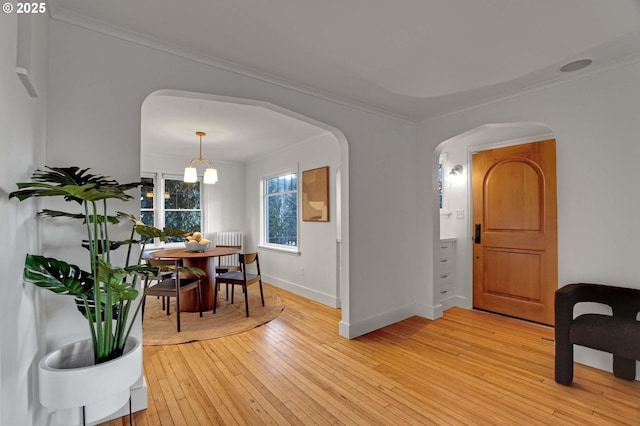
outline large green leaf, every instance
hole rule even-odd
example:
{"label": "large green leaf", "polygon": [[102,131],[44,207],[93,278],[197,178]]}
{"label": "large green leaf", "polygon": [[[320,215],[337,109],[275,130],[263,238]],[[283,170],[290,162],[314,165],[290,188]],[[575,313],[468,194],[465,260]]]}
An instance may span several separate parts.
{"label": "large green leaf", "polygon": [[144,225],[144,224],[141,220],[134,216],[130,214],[123,212],[119,211],[117,212],[116,212],[118,217],[127,219],[133,222],[134,226],[139,225]]}
{"label": "large green leaf", "polygon": [[[84,213],[70,213],[61,211],[46,209],[44,209],[38,213],[39,216],[49,218],[57,218],[61,217],[73,219],[79,219],[85,221],[86,217]],[[89,222],[93,223],[94,217],[97,219],[97,223],[101,224],[105,222],[105,217],[101,215],[96,216],[89,216]],[[107,216],[107,221],[112,224],[117,224],[120,222],[117,216]]]}
{"label": "large green leaf", "polygon": [[57,294],[66,294],[82,298],[92,297],[93,280],[89,273],[82,270],[77,266],[52,258],[48,258],[36,255],[27,255],[25,261],[24,276],[25,280],[32,283],[38,287],[45,288]]}
{"label": "large green leaf", "polygon": [[[158,238],[164,242],[168,242],[168,237],[183,237],[188,233],[181,229],[165,228],[161,230],[152,226],[145,224],[137,218],[129,214],[121,212],[118,212],[118,217],[122,217],[130,220],[134,224],[135,232],[141,236],[143,241],[149,240],[154,238]],[[130,241],[133,243],[140,242],[138,241]]]}
{"label": "large green leaf", "polygon": [[[84,317],[93,324],[95,324],[95,302],[92,298],[90,299],[84,299],[76,297],[74,300],[77,308]],[[119,306],[119,304],[112,305],[112,318],[117,318],[119,311]],[[104,304],[102,302],[101,307],[101,318],[105,318]],[[87,309],[85,303],[89,307],[90,315],[87,314]]]}
{"label": "large green leaf", "polygon": [[15,197],[22,201],[31,197],[48,197],[63,196],[68,201],[74,200],[79,202],[83,201],[74,196],[74,193],[79,194],[94,187],[93,183],[81,186],[75,185],[71,186],[67,185],[54,185],[46,183],[28,182],[26,183],[17,183],[19,190],[10,193],[9,198]]}
{"label": "large green leaf", "polygon": [[195,267],[177,267],[175,268],[176,272],[185,273],[189,273],[194,274],[198,276],[205,276],[207,275],[205,271],[199,268]]}
{"label": "large green leaf", "polygon": [[113,266],[105,262],[99,261],[98,264],[98,274],[99,280],[104,286],[100,297],[103,304],[107,304],[107,299],[111,298],[111,304],[116,304],[123,300],[134,300],[137,296],[138,292],[131,283],[125,281],[125,278],[130,275],[128,271],[123,268]]}
{"label": "large green leaf", "polygon": [[159,271],[166,272],[171,272],[178,273],[176,272],[192,274],[199,276],[206,276],[206,272],[200,268],[194,267],[188,267],[168,265],[154,266],[147,264],[142,264],[138,265],[134,265],[124,268],[129,275],[148,276],[153,276],[157,275]]}
{"label": "large green leaf", "polygon": [[158,267],[147,264],[136,264],[138,265],[133,265],[123,268],[131,275],[136,275],[140,276],[155,275],[158,273],[159,269]]}
{"label": "large green leaf", "polygon": [[61,211],[46,209],[44,209],[38,213],[39,216],[49,218],[54,218],[63,217],[73,219],[85,220],[86,216],[82,213],[70,213]]}
{"label": "large green leaf", "polygon": [[40,182],[48,182],[60,185],[83,185],[91,183],[100,186],[116,186],[118,185],[117,181],[104,176],[99,176],[86,173],[90,170],[89,168],[81,169],[75,166],[69,167],[51,167],[46,166],[46,170],[36,170],[32,176],[32,180]]}
{"label": "large green leaf", "polygon": [[30,183],[17,183],[19,190],[9,194],[9,198],[15,197],[22,201],[31,197],[51,197],[62,196],[67,201],[74,201],[81,203],[84,201],[98,201],[104,199],[118,199],[126,201],[134,197],[127,194],[121,189],[117,187],[98,187],[94,184],[76,185],[64,185],[62,186],[43,183],[28,182]]}
{"label": "large green leaf", "polygon": [[180,229],[164,228],[161,230],[157,228],[147,225],[137,225],[134,230],[145,239],[159,238],[160,241],[167,242],[169,237],[185,237],[187,233],[186,231]]}
{"label": "large green leaf", "polygon": [[114,303],[122,300],[126,300],[130,301],[135,300],[138,294],[138,290],[133,287],[130,283],[124,282],[115,282],[110,285],[113,299]]}
{"label": "large green leaf", "polygon": [[9,193],[9,198],[15,197],[22,201],[30,197],[63,196],[66,201],[75,201],[79,203],[86,201],[94,201],[113,198],[125,201],[134,198],[124,192],[139,186],[143,186],[143,182],[136,182],[125,184],[120,184],[116,181],[107,177],[87,173],[89,169],[81,169],[77,167],[46,167],[47,170],[36,170],[32,176],[33,182],[16,184],[20,190]]}
{"label": "large green leaf", "polygon": [[[109,247],[108,251],[113,251],[117,249],[123,245],[130,244],[126,241],[113,241],[109,240]],[[106,245],[104,240],[97,240],[97,254],[102,254],[106,252],[104,249]],[[86,249],[90,249],[88,240],[82,240],[81,246]]]}

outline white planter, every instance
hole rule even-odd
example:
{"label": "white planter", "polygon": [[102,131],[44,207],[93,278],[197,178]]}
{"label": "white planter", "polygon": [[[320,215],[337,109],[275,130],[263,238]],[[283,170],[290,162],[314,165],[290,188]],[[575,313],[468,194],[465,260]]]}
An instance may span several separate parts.
{"label": "white planter", "polygon": [[40,402],[44,406],[55,410],[55,421],[61,425],[75,425],[82,424],[82,410],[84,406],[86,424],[102,419],[123,407],[129,400],[131,386],[142,376],[142,349],[141,340],[135,337],[129,337],[123,356],[101,364],[94,364],[93,349],[91,338],[67,345],[44,356],[39,364],[39,388]]}

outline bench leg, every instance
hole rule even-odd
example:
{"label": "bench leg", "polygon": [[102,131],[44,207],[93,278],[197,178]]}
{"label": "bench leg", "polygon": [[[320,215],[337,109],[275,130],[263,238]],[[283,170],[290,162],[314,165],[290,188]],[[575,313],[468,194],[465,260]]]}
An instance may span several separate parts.
{"label": "bench leg", "polygon": [[631,381],[635,380],[636,374],[636,360],[621,357],[614,354],[613,357],[613,368],[614,376],[620,378]]}

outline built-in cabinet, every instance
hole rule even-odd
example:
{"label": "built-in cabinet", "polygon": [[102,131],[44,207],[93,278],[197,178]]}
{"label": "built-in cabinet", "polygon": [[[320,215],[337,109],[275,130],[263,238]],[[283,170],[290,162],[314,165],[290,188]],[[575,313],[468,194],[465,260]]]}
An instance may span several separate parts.
{"label": "built-in cabinet", "polygon": [[455,238],[449,238],[445,239],[441,239],[438,248],[436,267],[436,296],[440,302],[445,300],[454,296],[455,290],[454,292],[455,281],[454,277],[455,271],[455,246],[456,242]]}

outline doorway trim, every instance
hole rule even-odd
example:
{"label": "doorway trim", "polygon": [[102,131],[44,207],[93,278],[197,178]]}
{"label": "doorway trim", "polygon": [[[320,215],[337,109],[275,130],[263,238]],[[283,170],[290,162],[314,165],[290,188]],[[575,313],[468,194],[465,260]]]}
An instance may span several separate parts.
{"label": "doorway trim", "polygon": [[[532,121],[525,122],[489,123],[478,126],[439,143],[433,153],[436,158],[452,144],[469,144],[466,148],[466,163],[462,165],[466,171],[471,170],[473,152],[523,144],[548,139],[556,139],[556,144],[560,143],[552,130],[547,124]],[[466,197],[465,208],[467,213],[464,218],[466,233],[457,238],[456,250],[458,271],[463,272],[457,281],[459,288],[455,298],[446,306],[457,306],[467,309],[473,309],[473,261],[471,241],[471,210],[472,206],[471,173],[466,174]],[[435,267],[434,272],[432,294],[434,319],[441,317],[445,307],[439,301],[436,286]],[[434,219],[433,264],[436,264],[437,249],[441,230],[440,222],[442,217],[438,214]],[[434,186],[433,202],[437,204],[438,196],[436,181]]]}

